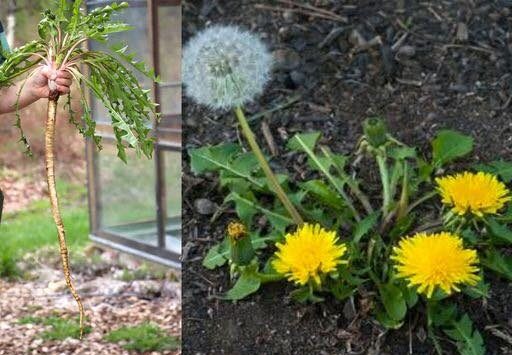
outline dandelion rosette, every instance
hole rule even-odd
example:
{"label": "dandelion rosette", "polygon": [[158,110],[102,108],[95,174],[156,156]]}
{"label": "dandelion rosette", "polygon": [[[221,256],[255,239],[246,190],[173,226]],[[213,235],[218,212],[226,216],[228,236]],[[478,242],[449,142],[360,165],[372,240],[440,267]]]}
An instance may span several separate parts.
{"label": "dandelion rosette", "polygon": [[480,279],[477,266],[478,258],[475,250],[465,249],[461,238],[456,235],[446,232],[434,234],[419,233],[411,237],[402,239],[397,246],[393,248],[391,259],[395,261],[399,277],[408,280],[409,287],[417,287],[418,293],[424,293],[429,299],[437,287],[447,294],[451,294],[453,290],[459,292],[458,284],[475,285]]}
{"label": "dandelion rosette", "polygon": [[258,95],[262,93],[265,85],[269,80],[272,62],[272,57],[265,45],[256,35],[233,26],[211,26],[193,37],[184,48],[182,73],[187,95],[194,99],[197,103],[206,105],[215,109],[228,109],[239,107],[252,100]]}
{"label": "dandelion rosette", "polygon": [[442,198],[442,203],[452,207],[452,211],[459,215],[464,215],[468,212],[481,218],[484,214],[496,214],[511,198],[510,193],[505,184],[501,182],[492,174],[481,172],[474,173],[470,172],[464,172],[455,175],[437,178],[436,182],[438,186],[438,190]]}
{"label": "dandelion rosette", "polygon": [[271,263],[277,272],[286,276],[288,280],[300,285],[305,285],[313,280],[319,287],[321,284],[321,276],[335,271],[338,265],[347,263],[347,260],[341,260],[347,249],[345,245],[338,243],[338,239],[335,231],[327,231],[319,225],[305,224],[294,232],[285,236],[285,242],[275,244],[278,249],[275,255],[276,259]]}

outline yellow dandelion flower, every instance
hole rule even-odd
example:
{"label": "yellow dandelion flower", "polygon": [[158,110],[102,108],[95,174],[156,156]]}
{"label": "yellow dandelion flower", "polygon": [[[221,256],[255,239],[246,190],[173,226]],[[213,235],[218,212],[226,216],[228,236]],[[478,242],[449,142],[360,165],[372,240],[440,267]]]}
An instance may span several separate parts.
{"label": "yellow dandelion flower", "polygon": [[321,275],[335,271],[338,264],[347,263],[347,261],[340,259],[345,253],[347,249],[344,244],[338,244],[338,239],[335,231],[327,231],[319,225],[305,224],[292,233],[286,234],[284,244],[276,243],[277,248],[276,257],[272,264],[274,268],[277,272],[286,276],[288,280],[300,285],[304,285],[313,280],[317,285],[321,284]]}
{"label": "yellow dandelion flower", "polygon": [[418,293],[424,293],[429,299],[437,286],[447,294],[451,294],[452,290],[461,291],[456,285],[463,284],[474,285],[481,279],[476,273],[480,269],[475,265],[478,261],[476,250],[464,249],[462,239],[456,235],[446,232],[434,234],[418,233],[412,237],[402,239],[397,247],[393,247],[393,253],[391,257],[396,263],[396,269],[399,277],[407,279],[410,287],[418,287]]}
{"label": "yellow dandelion flower", "polygon": [[495,214],[511,199],[510,192],[505,185],[501,182],[492,174],[481,172],[474,173],[470,172],[464,172],[456,175],[437,178],[436,181],[443,204],[452,207],[452,211],[459,215],[463,215],[469,212],[477,216],[481,217],[485,214]]}

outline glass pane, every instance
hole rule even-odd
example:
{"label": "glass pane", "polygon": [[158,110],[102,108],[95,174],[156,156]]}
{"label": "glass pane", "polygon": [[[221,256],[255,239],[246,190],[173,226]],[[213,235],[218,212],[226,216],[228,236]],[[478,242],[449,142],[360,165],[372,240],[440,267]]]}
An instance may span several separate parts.
{"label": "glass pane", "polygon": [[106,140],[103,143],[104,149],[97,155],[98,177],[98,203],[100,230],[156,246],[157,242],[155,187],[155,170],[153,161],[142,157],[138,158],[133,150],[127,150],[128,164],[123,163],[117,156],[117,147]]}
{"label": "glass pane", "polygon": [[164,170],[165,174],[167,209],[166,238],[166,248],[177,253],[181,253],[181,217],[182,203],[181,180],[181,152],[169,151],[165,151],[163,163],[165,164]]}
{"label": "glass pane", "polygon": [[[147,17],[147,7],[138,7],[132,6],[113,16],[114,21],[121,21],[134,27],[132,30],[124,32],[111,34],[109,43],[105,44],[94,41],[89,42],[89,48],[93,50],[108,50],[113,45],[119,43],[126,43],[129,47],[128,52],[138,54],[134,59],[144,61],[148,66],[152,65],[151,49],[149,37],[149,31]],[[91,100],[91,106],[93,118],[97,121],[104,122],[110,122],[110,116],[100,101],[93,97]],[[147,89],[152,89],[152,81],[135,70],[132,70],[142,86]],[[97,7],[105,6],[105,4],[87,7],[89,11]],[[122,62],[129,68],[129,64]]]}
{"label": "glass pane", "polygon": [[181,6],[159,6],[158,11],[159,37],[159,47],[160,75],[163,82],[179,83],[181,80],[181,48],[182,44],[181,23]]}

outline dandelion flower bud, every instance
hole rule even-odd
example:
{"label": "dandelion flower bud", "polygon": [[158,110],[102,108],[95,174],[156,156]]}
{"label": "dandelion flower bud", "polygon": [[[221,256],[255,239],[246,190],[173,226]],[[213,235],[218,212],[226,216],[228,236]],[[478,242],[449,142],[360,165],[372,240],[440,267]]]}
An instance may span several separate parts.
{"label": "dandelion flower bud", "polygon": [[229,109],[242,106],[262,93],[265,85],[269,79],[272,61],[272,57],[264,44],[256,35],[233,26],[213,26],[197,34],[185,47],[183,54],[183,79],[186,90],[186,94],[198,103],[203,104],[215,109]]}
{"label": "dandelion flower bud", "polygon": [[251,262],[254,257],[255,253],[253,247],[251,237],[247,232],[247,230],[243,224],[239,222],[231,222],[227,228],[227,234],[229,242],[230,248],[230,255],[231,261],[235,264],[240,266],[247,265]]}

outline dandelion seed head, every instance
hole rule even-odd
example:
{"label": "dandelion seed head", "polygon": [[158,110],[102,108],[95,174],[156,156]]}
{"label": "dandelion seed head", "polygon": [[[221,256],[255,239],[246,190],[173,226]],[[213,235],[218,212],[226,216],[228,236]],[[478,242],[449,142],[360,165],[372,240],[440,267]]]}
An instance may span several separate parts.
{"label": "dandelion seed head", "polygon": [[213,26],[204,30],[191,39],[184,48],[182,73],[185,86],[186,94],[199,104],[203,104],[215,109],[229,109],[241,106],[253,100],[263,92],[264,88],[270,77],[272,62],[272,57],[265,45],[257,36],[250,32],[242,30],[234,26]]}

